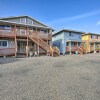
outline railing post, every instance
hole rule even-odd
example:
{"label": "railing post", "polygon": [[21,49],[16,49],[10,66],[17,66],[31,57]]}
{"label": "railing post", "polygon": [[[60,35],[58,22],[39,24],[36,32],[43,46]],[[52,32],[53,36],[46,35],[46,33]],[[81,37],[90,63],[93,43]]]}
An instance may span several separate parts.
{"label": "railing post", "polygon": [[69,42],[70,44],[70,54],[72,54],[72,51],[71,53],[72,49],[71,41]]}
{"label": "railing post", "polygon": [[16,59],[17,48],[17,44],[16,33],[16,24],[14,30],[15,44],[15,57]]}

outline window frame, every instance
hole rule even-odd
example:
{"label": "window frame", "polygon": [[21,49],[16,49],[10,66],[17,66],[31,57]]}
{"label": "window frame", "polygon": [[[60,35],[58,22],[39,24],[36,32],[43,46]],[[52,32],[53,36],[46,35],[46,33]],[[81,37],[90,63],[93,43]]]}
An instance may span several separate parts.
{"label": "window frame", "polygon": [[7,46],[3,46],[2,43],[0,47],[5,48],[9,47],[8,46],[8,40],[0,40],[0,42],[6,41],[7,42]]}
{"label": "window frame", "polygon": [[91,39],[94,39],[94,35],[92,33],[91,35]]}
{"label": "window frame", "polygon": [[[25,24],[26,24],[26,18],[20,18],[20,23]],[[22,22],[22,19],[24,19],[24,22]]]}
{"label": "window frame", "polygon": [[72,37],[73,37],[73,33],[69,32],[69,36]]}
{"label": "window frame", "polygon": [[[20,35],[26,35],[26,31],[24,28],[20,28]],[[22,34],[22,30],[24,30],[25,32],[25,34]]]}

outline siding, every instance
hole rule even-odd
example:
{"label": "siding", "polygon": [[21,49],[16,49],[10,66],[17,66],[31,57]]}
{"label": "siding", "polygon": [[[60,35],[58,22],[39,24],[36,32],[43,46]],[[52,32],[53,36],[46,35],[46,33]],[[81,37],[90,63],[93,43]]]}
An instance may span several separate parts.
{"label": "siding", "polygon": [[52,37],[52,44],[53,46],[57,46],[59,48],[60,52],[60,53],[64,53],[64,36],[63,32],[57,35]]}
{"label": "siding", "polygon": [[66,42],[69,40],[74,40],[72,41],[76,40],[74,41],[80,41],[81,43],[82,39],[82,35],[81,34],[70,32],[74,35],[73,36],[69,36],[69,32],[64,32],[64,44],[63,48],[64,50],[62,51],[66,52]]}
{"label": "siding", "polygon": [[[14,48],[14,40],[1,39],[1,40],[5,40],[8,41],[8,47],[7,48]],[[0,47],[0,48],[3,48],[3,47]],[[4,47],[5,48],[5,47]]]}
{"label": "siding", "polygon": [[[66,51],[66,42],[70,40],[73,40],[80,41],[81,43],[82,39],[82,35],[77,33],[71,32],[73,35],[74,36],[69,36],[69,32],[62,32],[58,34],[54,36],[53,36],[52,40],[53,42],[53,46],[57,46],[60,50],[60,52],[64,54]],[[59,46],[60,44],[60,48]]]}
{"label": "siding", "polygon": [[[14,40],[7,40],[8,42],[8,47],[3,47],[5,48],[1,47],[0,48],[0,56],[9,55],[11,55],[15,53],[14,44]],[[6,40],[6,39],[5,38],[5,40]]]}
{"label": "siding", "polygon": [[6,19],[6,21],[10,21],[20,23],[20,18],[14,18],[10,19]]}

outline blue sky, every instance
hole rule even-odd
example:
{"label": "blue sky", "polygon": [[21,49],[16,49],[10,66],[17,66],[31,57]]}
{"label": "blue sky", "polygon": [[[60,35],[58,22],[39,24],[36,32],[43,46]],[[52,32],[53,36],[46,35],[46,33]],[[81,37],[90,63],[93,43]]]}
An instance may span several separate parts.
{"label": "blue sky", "polygon": [[56,31],[62,29],[62,28],[67,29],[71,29],[88,32],[100,33],[100,0],[0,0],[0,6],[1,10],[0,11],[0,17],[15,16],[23,15],[27,15],[32,17],[46,24],[56,30]]}

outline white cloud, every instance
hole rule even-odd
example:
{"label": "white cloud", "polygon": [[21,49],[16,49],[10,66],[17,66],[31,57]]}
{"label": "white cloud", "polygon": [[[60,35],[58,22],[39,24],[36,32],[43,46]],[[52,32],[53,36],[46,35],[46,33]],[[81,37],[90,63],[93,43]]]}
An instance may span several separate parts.
{"label": "white cloud", "polygon": [[100,19],[96,24],[96,25],[100,25]]}
{"label": "white cloud", "polygon": [[48,23],[50,25],[57,24],[61,23],[59,24],[64,23],[70,21],[77,20],[82,18],[86,18],[87,17],[96,15],[100,14],[100,10],[95,10],[97,11],[93,11],[86,13],[82,14],[71,17],[68,17],[56,19]]}

